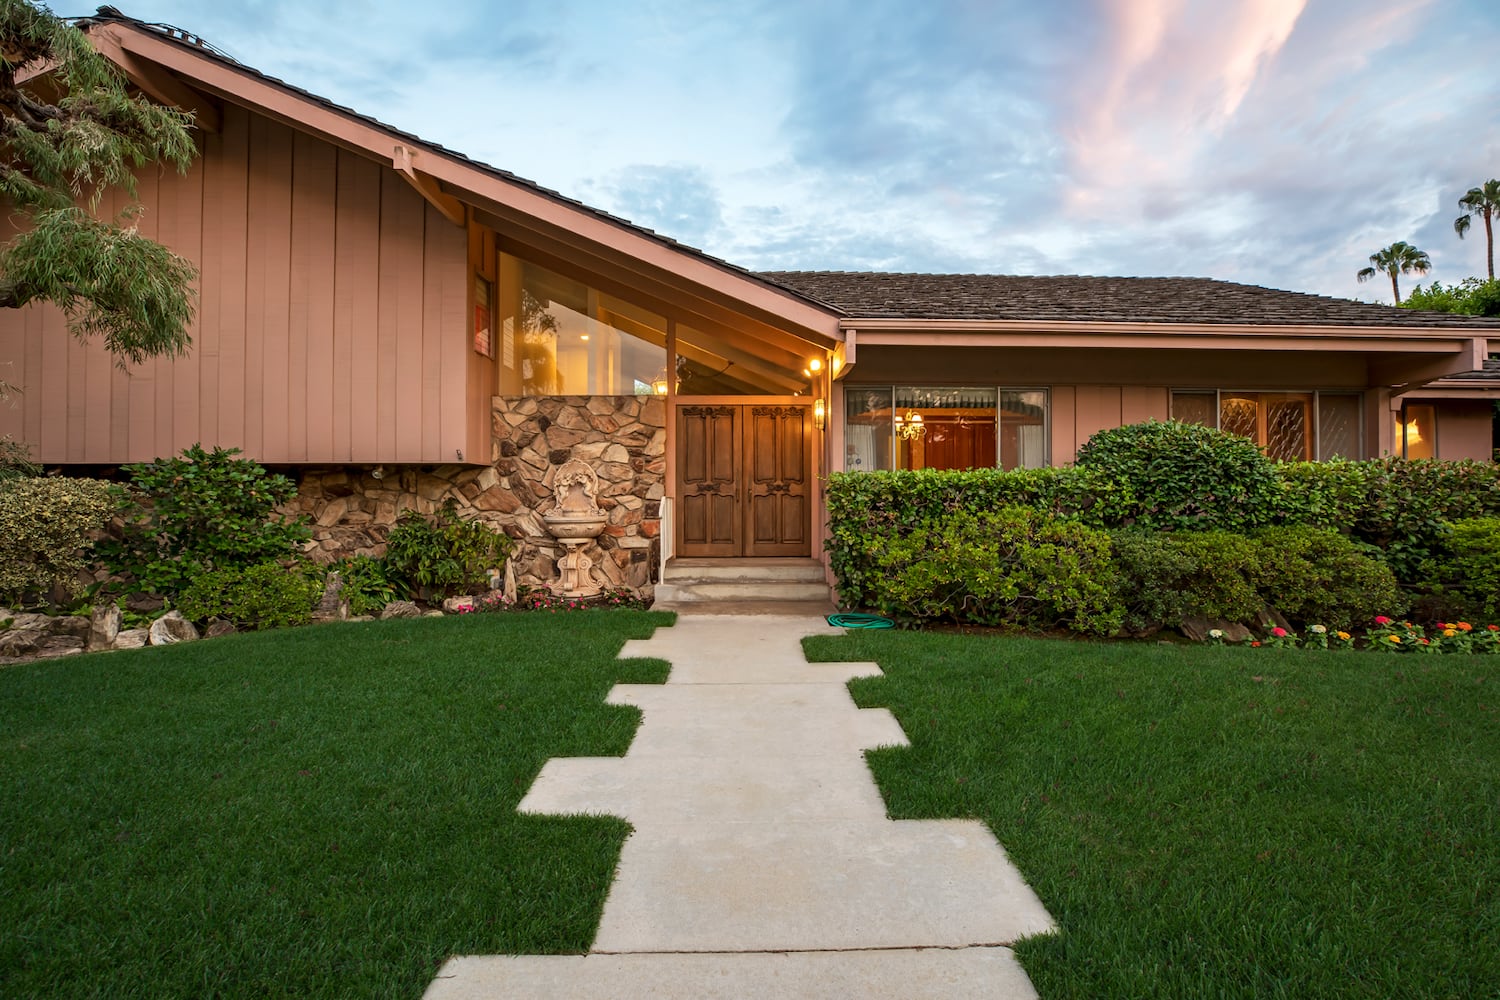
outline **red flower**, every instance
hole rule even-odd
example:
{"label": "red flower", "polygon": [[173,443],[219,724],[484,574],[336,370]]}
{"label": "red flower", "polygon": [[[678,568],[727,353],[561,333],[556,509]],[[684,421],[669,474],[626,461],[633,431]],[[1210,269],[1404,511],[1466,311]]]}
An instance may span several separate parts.
{"label": "red flower", "polygon": [[1383,615],[1381,616],[1376,616],[1374,620],[1375,624],[1380,625],[1387,625],[1391,623],[1392,619]]}
{"label": "red flower", "polygon": [[1284,637],[1288,634],[1286,630],[1278,626],[1273,628],[1271,631],[1271,635],[1278,638]]}
{"label": "red flower", "polygon": [[1253,641],[1249,644],[1253,647],[1257,647],[1261,646],[1261,641]]}

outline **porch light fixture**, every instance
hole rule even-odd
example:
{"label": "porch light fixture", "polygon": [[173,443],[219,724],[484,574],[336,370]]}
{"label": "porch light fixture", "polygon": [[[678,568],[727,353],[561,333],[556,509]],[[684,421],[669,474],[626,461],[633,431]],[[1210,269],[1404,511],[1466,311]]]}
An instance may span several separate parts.
{"label": "porch light fixture", "polygon": [[664,367],[652,381],[652,389],[654,394],[661,396],[665,396],[668,392],[668,378],[667,371]]}
{"label": "porch light fixture", "polygon": [[895,417],[896,432],[899,436],[907,440],[914,440],[924,435],[926,430],[922,414],[915,411],[909,411],[904,420],[899,414]]}
{"label": "porch light fixture", "polygon": [[826,407],[825,400],[820,397],[815,400],[813,411],[813,419],[815,428],[821,431],[825,429],[826,419]]}

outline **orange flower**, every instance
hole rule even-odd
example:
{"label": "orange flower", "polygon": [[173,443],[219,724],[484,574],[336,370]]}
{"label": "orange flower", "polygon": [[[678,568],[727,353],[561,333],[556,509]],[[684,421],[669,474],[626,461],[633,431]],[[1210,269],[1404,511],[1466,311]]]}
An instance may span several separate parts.
{"label": "orange flower", "polygon": [[1455,624],[1459,630],[1466,632],[1471,631],[1473,627],[1470,623],[1461,621]]}
{"label": "orange flower", "polygon": [[1343,631],[1338,631],[1336,634],[1337,638],[1342,641],[1347,641],[1350,637],[1350,633]]}

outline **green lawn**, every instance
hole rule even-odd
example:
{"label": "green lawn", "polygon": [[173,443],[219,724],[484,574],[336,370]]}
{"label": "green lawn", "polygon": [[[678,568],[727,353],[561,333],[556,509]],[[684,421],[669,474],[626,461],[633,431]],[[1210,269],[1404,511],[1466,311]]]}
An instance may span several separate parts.
{"label": "green lawn", "polygon": [[627,826],[618,820],[520,817],[514,808],[547,757],[624,753],[639,721],[637,710],[602,704],[613,683],[664,681],[664,662],[614,660],[622,642],[671,622],[669,615],[614,611],[542,615],[486,615],[327,626],[231,637],[175,647],[87,656],[0,669],[0,997],[416,997],[450,953],[582,952],[591,942]]}
{"label": "green lawn", "polygon": [[1017,952],[1043,998],[1156,997],[1500,997],[1500,658],[1411,656],[1024,640],[926,633],[871,632],[805,641],[811,658],[879,661],[887,676],[851,684],[861,706],[889,706],[911,737],[912,748],[873,752],[870,761],[893,817],[974,816],[987,821],[1058,922],[1062,933],[1023,942]]}

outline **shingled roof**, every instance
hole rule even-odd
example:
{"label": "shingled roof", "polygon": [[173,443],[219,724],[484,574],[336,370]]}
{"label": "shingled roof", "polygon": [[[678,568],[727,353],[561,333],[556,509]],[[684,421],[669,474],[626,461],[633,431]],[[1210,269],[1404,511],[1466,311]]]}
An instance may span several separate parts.
{"label": "shingled roof", "polygon": [[1275,326],[1486,328],[1500,331],[1500,318],[1483,318],[1397,308],[1330,297],[1203,278],[1164,278],[890,273],[835,271],[761,271],[763,278],[812,297],[855,319],[982,320],[1244,324]]}

